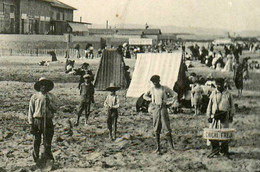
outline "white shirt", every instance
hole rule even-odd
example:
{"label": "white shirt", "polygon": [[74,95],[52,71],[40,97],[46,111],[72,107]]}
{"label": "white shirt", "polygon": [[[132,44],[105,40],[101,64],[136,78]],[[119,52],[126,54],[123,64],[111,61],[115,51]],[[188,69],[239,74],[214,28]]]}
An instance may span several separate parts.
{"label": "white shirt", "polygon": [[148,101],[153,101],[151,102],[157,104],[155,105],[160,105],[164,103],[167,103],[168,95],[172,96],[175,99],[177,99],[177,92],[176,94],[173,90],[166,86],[162,86],[162,84],[160,88],[158,88],[152,87],[148,92],[144,94],[143,98],[147,100]]}
{"label": "white shirt", "polygon": [[104,105],[105,107],[114,108],[116,109],[119,108],[119,100],[117,96],[118,95],[113,95],[109,94],[106,99],[104,103]]}

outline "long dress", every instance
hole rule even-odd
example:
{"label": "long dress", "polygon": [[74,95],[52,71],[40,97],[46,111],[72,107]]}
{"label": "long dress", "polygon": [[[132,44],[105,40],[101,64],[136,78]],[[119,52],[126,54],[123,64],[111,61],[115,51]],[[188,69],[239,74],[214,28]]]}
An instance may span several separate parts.
{"label": "long dress", "polygon": [[235,85],[237,89],[243,89],[243,65],[239,63],[240,64],[235,64],[234,67],[234,75],[233,80],[234,78]]}
{"label": "long dress", "polygon": [[227,61],[225,65],[223,70],[221,71],[224,72],[232,72],[232,56],[227,56]]}

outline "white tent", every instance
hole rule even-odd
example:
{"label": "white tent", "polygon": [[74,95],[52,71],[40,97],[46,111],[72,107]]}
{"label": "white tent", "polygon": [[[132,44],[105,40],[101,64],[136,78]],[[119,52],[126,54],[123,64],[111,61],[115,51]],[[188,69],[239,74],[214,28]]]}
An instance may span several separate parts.
{"label": "white tent", "polygon": [[150,81],[151,76],[154,75],[159,75],[161,79],[161,84],[173,88],[174,85],[178,78],[179,71],[182,57],[182,52],[178,51],[171,53],[151,53],[139,54],[138,53],[134,71],[130,85],[126,95],[128,97],[137,97],[142,96],[140,95],[144,93],[153,85]]}

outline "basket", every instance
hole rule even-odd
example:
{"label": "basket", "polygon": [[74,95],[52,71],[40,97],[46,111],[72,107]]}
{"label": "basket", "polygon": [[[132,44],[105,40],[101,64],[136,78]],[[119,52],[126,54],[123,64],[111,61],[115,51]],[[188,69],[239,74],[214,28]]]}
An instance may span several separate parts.
{"label": "basket", "polygon": [[203,137],[204,139],[213,140],[221,141],[232,140],[234,136],[234,133],[236,130],[232,128],[228,128],[216,129],[208,128],[204,128]]}

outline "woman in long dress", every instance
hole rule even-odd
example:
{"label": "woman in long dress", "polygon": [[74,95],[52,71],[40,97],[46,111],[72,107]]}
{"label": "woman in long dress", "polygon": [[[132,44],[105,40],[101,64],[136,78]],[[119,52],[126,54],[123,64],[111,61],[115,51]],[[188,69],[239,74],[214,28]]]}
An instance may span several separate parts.
{"label": "woman in long dress", "polygon": [[238,90],[238,96],[240,97],[242,95],[243,85],[243,66],[240,62],[239,64],[239,60],[236,60],[236,62],[233,67],[234,74],[233,79],[235,83],[235,85]]}
{"label": "woman in long dress", "polygon": [[223,72],[232,72],[232,59],[233,59],[232,55],[228,54],[227,56],[227,60],[224,68],[222,71]]}

